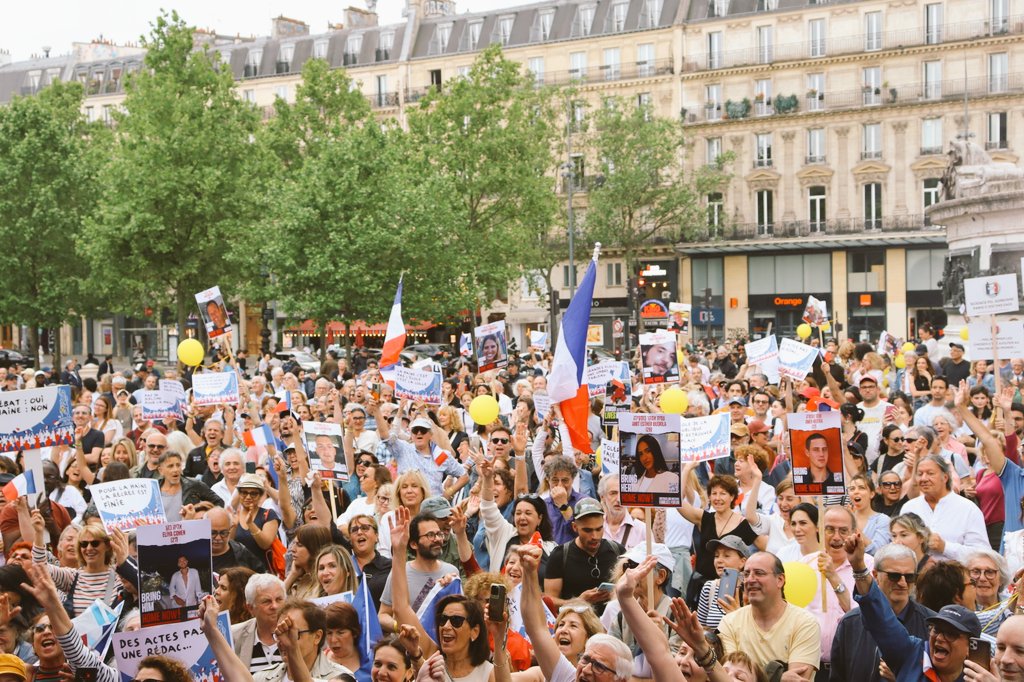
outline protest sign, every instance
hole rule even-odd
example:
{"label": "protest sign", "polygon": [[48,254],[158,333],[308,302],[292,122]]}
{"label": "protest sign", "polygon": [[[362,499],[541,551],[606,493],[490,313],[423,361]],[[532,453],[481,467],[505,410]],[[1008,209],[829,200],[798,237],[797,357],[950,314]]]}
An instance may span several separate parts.
{"label": "protest sign", "polygon": [[183,384],[178,380],[159,379],[158,384],[159,390],[168,392],[176,398],[180,404],[180,409],[183,413],[188,401],[187,396]]}
{"label": "protest sign", "polygon": [[310,466],[311,470],[320,472],[322,477],[347,481],[349,476],[342,446],[342,434],[341,425],[333,422],[311,422],[303,421],[304,445],[310,457]]}
{"label": "protest sign", "polygon": [[623,412],[629,412],[632,400],[632,377],[629,362],[619,361],[617,373],[610,378],[604,389],[605,398],[602,419],[603,425],[613,425],[618,423],[618,415]]}
{"label": "protest sign", "polygon": [[529,331],[529,347],[532,349],[542,350],[547,349],[549,337],[547,332],[537,331]]}
{"label": "protest sign", "polygon": [[624,506],[679,507],[681,503],[681,472],[679,438],[680,415],[671,414],[621,413],[619,417],[619,434],[620,438],[619,459],[620,500]]}
{"label": "protest sign", "polygon": [[195,405],[237,404],[239,400],[239,386],[237,373],[232,370],[221,372],[206,372],[194,374],[192,381],[193,401]]}
{"label": "protest sign", "polygon": [[100,599],[96,599],[84,612],[72,619],[72,622],[87,648],[94,650],[104,660],[108,650],[125,602],[121,601],[112,609]]}
{"label": "protest sign", "polygon": [[747,365],[751,367],[756,366],[760,372],[767,376],[770,384],[777,384],[779,380],[779,350],[777,340],[773,333],[759,340],[748,342],[745,347],[747,355]]}
{"label": "protest sign", "polygon": [[592,324],[587,326],[586,345],[589,346],[602,346],[604,343],[604,326],[601,324]]}
{"label": "protest sign", "polygon": [[309,599],[313,603],[323,609],[332,604],[338,602],[352,603],[354,598],[354,592],[350,591]]}
{"label": "protest sign", "polygon": [[993,348],[992,328],[990,322],[972,322],[968,324],[968,336],[971,347],[971,360],[994,360],[996,350],[999,358],[1015,358],[1024,357],[1024,321],[1016,320],[998,320],[996,326],[996,341],[997,347]]}
{"label": "protest sign", "polygon": [[212,593],[211,523],[208,518],[140,527],[137,531],[137,539],[140,611],[142,627],[182,622],[198,618],[198,608],[203,596]]}
{"label": "protest sign", "polygon": [[406,399],[431,405],[439,406],[441,402],[441,392],[442,376],[439,371],[435,371],[398,366],[394,368],[395,396],[400,399]]}
{"label": "protest sign", "polygon": [[661,330],[639,335],[641,353],[643,384],[670,383],[679,382],[679,370],[676,351],[676,337],[674,333],[666,330]]}
{"label": "protest sign", "polygon": [[152,421],[172,418],[182,420],[181,404],[177,395],[169,391],[161,390],[144,390],[136,394],[138,403],[142,410],[143,419]]}
{"label": "protest sign", "polygon": [[159,488],[159,482],[153,479],[132,478],[96,484],[88,486],[104,527],[110,532],[115,528],[125,531],[142,526],[157,524],[163,524],[167,521]]}
{"label": "protest sign", "polygon": [[469,358],[472,354],[472,335],[468,333],[461,333],[459,343],[459,356]]}
{"label": "protest sign", "polygon": [[601,444],[601,458],[602,476],[609,475],[614,476],[618,474],[620,463],[620,443],[614,440],[602,439]]}
{"label": "protest sign", "polygon": [[19,450],[35,449],[57,445],[70,445],[74,440],[74,426],[72,421],[71,386],[64,385],[4,392],[0,395],[0,452],[15,452]]}
{"label": "protest sign", "polygon": [[823,326],[828,320],[827,304],[813,296],[808,296],[808,300],[802,318],[804,322],[813,326]]}
{"label": "protest sign", "polygon": [[680,458],[683,463],[698,462],[730,456],[730,415],[726,412],[705,417],[682,419],[680,423]]}
{"label": "protest sign", "polygon": [[[189,669],[195,682],[221,682],[225,679],[218,665],[207,637],[202,631],[199,619],[185,622],[156,626],[130,632],[116,633],[113,640],[120,682],[132,682],[136,677],[140,662],[148,656],[166,655],[178,661]],[[217,626],[228,642],[233,647],[230,629],[230,618],[226,612],[218,615]]]}
{"label": "protest sign", "polygon": [[533,394],[534,407],[538,416],[541,420],[545,419],[550,411],[552,403],[550,396],[544,391],[540,391]]}
{"label": "protest sign", "polygon": [[477,354],[478,372],[506,367],[508,362],[505,326],[505,320],[500,321],[476,327],[474,331],[474,345]]}
{"label": "protest sign", "polygon": [[588,386],[588,393],[590,397],[605,395],[606,388],[609,383],[620,374],[620,361],[605,361],[587,366],[584,370],[584,381]]}
{"label": "protest sign", "polygon": [[209,338],[214,338],[232,330],[232,326],[218,285],[194,295]]}
{"label": "protest sign", "polygon": [[819,353],[817,348],[787,338],[782,340],[779,347],[778,360],[779,364],[778,369],[780,376],[789,378],[795,381],[800,381],[804,379],[813,367],[814,362]]}
{"label": "protest sign", "polygon": [[886,355],[894,357],[902,352],[902,347],[904,340],[891,334],[887,331],[882,331],[879,340],[877,347],[877,352],[881,355]]}
{"label": "protest sign", "polygon": [[821,412],[802,412],[789,414],[787,418],[790,433],[793,471],[794,494],[798,496],[841,495],[845,493],[845,480],[842,451],[841,416],[838,411]]}
{"label": "protest sign", "polygon": [[692,308],[692,304],[680,303],[669,303],[669,318],[667,331],[688,336],[690,332],[690,324]]}
{"label": "protest sign", "polygon": [[1018,312],[1019,307],[1017,277],[1013,274],[1007,274],[963,279],[964,291],[965,312],[967,316],[989,315]]}

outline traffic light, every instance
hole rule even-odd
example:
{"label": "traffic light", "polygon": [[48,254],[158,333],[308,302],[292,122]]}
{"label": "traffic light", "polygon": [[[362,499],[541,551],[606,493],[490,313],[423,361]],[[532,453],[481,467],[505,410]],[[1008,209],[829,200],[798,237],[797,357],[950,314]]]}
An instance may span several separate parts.
{"label": "traffic light", "polygon": [[559,308],[560,299],[558,290],[552,289],[550,292],[550,309],[557,312]]}
{"label": "traffic light", "polygon": [[712,288],[704,288],[704,308],[711,308],[712,304]]}

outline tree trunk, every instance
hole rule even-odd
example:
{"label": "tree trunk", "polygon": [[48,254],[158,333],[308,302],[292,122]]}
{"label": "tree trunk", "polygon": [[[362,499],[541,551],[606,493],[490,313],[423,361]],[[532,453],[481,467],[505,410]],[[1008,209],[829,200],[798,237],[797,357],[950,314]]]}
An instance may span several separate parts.
{"label": "tree trunk", "polygon": [[[556,345],[558,330],[558,306],[554,305],[552,293],[554,290],[552,281],[553,277],[554,265],[547,271],[546,281],[548,293],[549,319],[549,345],[553,352]],[[529,345],[529,339],[527,339],[527,345]]]}
{"label": "tree trunk", "polygon": [[39,349],[39,327],[31,323],[28,327],[27,356],[34,359],[37,370],[42,367],[43,363]]}
{"label": "tree trunk", "polygon": [[52,349],[53,361],[53,365],[55,372],[59,373],[62,369],[61,331],[60,327],[56,327],[53,336],[53,341],[54,341]]}
{"label": "tree trunk", "polygon": [[326,359],[327,339],[327,329],[329,322],[325,322],[320,327],[320,335],[319,333],[320,342],[319,357],[322,363]]}
{"label": "tree trunk", "polygon": [[[180,286],[176,293],[176,319],[178,330],[178,335],[179,343],[187,338],[186,331],[186,305],[183,293]],[[185,376],[185,368],[179,361],[176,365],[180,375]],[[172,357],[177,357],[177,348]]]}
{"label": "tree trunk", "polygon": [[346,320],[344,323],[345,353],[348,363],[349,371],[355,372],[353,369],[354,365],[352,352],[352,339],[350,322]]}

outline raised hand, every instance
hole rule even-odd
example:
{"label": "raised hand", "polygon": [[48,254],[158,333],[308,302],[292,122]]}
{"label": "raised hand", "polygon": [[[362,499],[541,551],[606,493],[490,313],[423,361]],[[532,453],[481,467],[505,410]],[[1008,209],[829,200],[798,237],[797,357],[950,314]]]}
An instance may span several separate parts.
{"label": "raised hand", "polygon": [[217,629],[217,620],[219,613],[219,606],[214,597],[210,595],[206,595],[202,599],[199,605],[198,613],[201,623],[201,627],[204,633],[209,633]]}
{"label": "raised hand", "polygon": [[405,506],[398,506],[390,522],[390,532],[393,554],[396,558],[404,556],[408,546],[410,531],[410,512]]}
{"label": "raised hand", "polygon": [[657,558],[653,556],[649,556],[635,568],[625,570],[616,584],[615,589],[616,593],[620,599],[626,598],[632,596],[637,586],[654,568],[657,563]]}
{"label": "raised hand", "polygon": [[704,630],[698,619],[697,614],[691,611],[681,597],[672,598],[670,606],[673,620],[667,621],[670,626],[691,649],[698,654],[707,651],[708,645],[704,636]]}
{"label": "raised hand", "polygon": [[467,516],[460,506],[457,505],[452,508],[449,525],[450,531],[456,535],[461,536],[466,534]]}

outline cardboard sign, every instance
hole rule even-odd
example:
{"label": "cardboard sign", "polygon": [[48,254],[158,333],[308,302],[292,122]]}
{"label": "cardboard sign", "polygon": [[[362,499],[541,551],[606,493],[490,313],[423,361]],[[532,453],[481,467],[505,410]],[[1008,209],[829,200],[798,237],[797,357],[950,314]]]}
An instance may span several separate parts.
{"label": "cardboard sign", "polygon": [[437,406],[441,405],[441,392],[442,376],[440,372],[399,366],[394,368],[395,392],[395,397]]}
{"label": "cardboard sign", "polygon": [[161,525],[167,522],[159,487],[159,483],[156,479],[131,478],[121,480],[95,484],[88,486],[104,527],[110,532],[115,528],[125,531],[148,525]]}
{"label": "cardboard sign", "polygon": [[303,428],[304,445],[310,457],[310,468],[315,471],[319,471],[323,478],[347,481],[349,477],[342,444],[342,434],[341,425],[333,422],[311,422],[303,421]]}
{"label": "cardboard sign", "polygon": [[845,493],[845,478],[842,453],[841,414],[837,411],[821,412],[802,412],[789,414],[787,419],[790,433],[793,470],[794,494],[800,496],[840,495]]}
{"label": "cardboard sign", "polygon": [[685,303],[669,303],[669,318],[667,330],[668,331],[687,336],[690,334],[690,324],[692,312],[692,305]]}
{"label": "cardboard sign", "polygon": [[[1024,357],[1024,321],[1018,320],[998,320],[996,327],[997,331],[996,338],[998,357],[1003,359]],[[989,321],[982,322],[972,322],[967,325],[970,343],[971,357],[972,361],[981,360],[994,360],[995,356],[993,347],[992,330]]]}
{"label": "cardboard sign", "polygon": [[477,354],[478,372],[483,372],[493,369],[505,368],[508,362],[505,321],[499,321],[474,328],[474,345]]}
{"label": "cardboard sign", "polygon": [[604,361],[588,366],[584,369],[584,381],[588,386],[588,393],[590,397],[595,397],[605,395],[607,385],[620,374],[620,361]]}
{"label": "cardboard sign", "polygon": [[195,298],[209,338],[214,338],[231,331],[232,325],[218,285],[211,288],[196,294]]}
{"label": "cardboard sign", "polygon": [[680,420],[680,458],[683,463],[698,462],[722,458],[730,455],[730,413],[722,413],[703,417]]}
{"label": "cardboard sign", "polygon": [[602,476],[609,475],[617,475],[619,471],[620,461],[620,443],[614,440],[602,439],[601,444],[601,458]]}
{"label": "cardboard sign", "polygon": [[679,507],[681,503],[682,482],[680,456],[679,415],[659,414],[624,413],[619,415],[620,457],[619,475],[620,487],[620,498],[623,505],[655,507]]}
{"label": "cardboard sign", "polygon": [[640,334],[639,339],[641,350],[643,384],[672,383],[677,383],[680,377],[676,351],[676,338],[675,334],[666,330],[660,330],[655,332]]}
{"label": "cardboard sign", "polygon": [[541,420],[545,419],[550,411],[552,403],[550,396],[544,391],[541,391],[534,393],[533,398],[535,411]]}
{"label": "cardboard sign", "polygon": [[142,409],[143,419],[151,421],[170,419],[182,420],[181,402],[176,394],[166,390],[144,390],[137,394],[137,401]]}
{"label": "cardboard sign", "polygon": [[968,316],[987,315],[1018,312],[1019,308],[1017,277],[1012,274],[981,277],[964,279],[965,312]]}
{"label": "cardboard sign", "polygon": [[179,403],[179,409],[183,414],[188,403],[187,395],[183,385],[180,381],[175,380],[159,379],[158,384],[159,390],[166,392],[174,396]]}
{"label": "cardboard sign", "polygon": [[61,445],[71,445],[74,440],[74,426],[72,421],[71,386],[64,385],[14,391],[0,393],[0,452],[12,452]]}
{"label": "cardboard sign", "polygon": [[[152,655],[166,655],[180,662],[189,669],[195,682],[212,682],[224,680],[206,635],[202,632],[199,619],[185,622],[151,627],[131,632],[116,633],[113,639],[120,682],[130,682],[135,679],[141,660]],[[227,640],[229,646],[233,646],[228,613],[221,612],[218,617],[217,626]]]}
{"label": "cardboard sign", "polygon": [[222,372],[204,372],[193,375],[192,387],[194,404],[201,406],[207,405],[230,404],[238,405],[239,399],[239,386],[237,373],[233,370]]}
{"label": "cardboard sign", "polygon": [[768,377],[770,384],[777,384],[779,380],[779,349],[776,337],[772,334],[758,340],[747,343],[745,348],[747,355],[747,366],[755,366]]}
{"label": "cardboard sign", "polygon": [[207,518],[159,525],[143,526],[137,532],[139,589],[141,621],[143,627],[182,622],[198,618],[198,608],[203,596],[212,593],[211,522]]}
{"label": "cardboard sign", "polygon": [[815,361],[819,353],[817,348],[786,338],[780,343],[778,358],[779,365],[778,370],[780,376],[787,377],[795,381],[802,381],[812,369]]}

